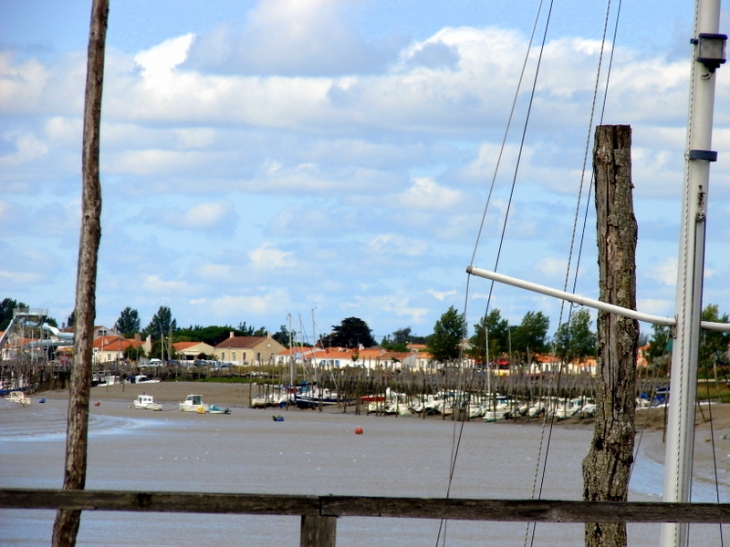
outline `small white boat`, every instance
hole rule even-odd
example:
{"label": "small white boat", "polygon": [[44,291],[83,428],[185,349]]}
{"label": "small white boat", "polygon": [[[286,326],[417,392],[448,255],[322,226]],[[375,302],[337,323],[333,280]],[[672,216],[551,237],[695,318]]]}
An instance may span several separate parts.
{"label": "small white boat", "polygon": [[31,403],[31,399],[24,394],[23,392],[19,391],[12,391],[4,398],[7,400],[13,402],[19,403],[24,405],[28,405]]}
{"label": "small white boat", "polygon": [[383,413],[387,415],[393,415],[405,416],[413,414],[410,407],[405,403],[391,403],[385,407]]}
{"label": "small white boat", "polygon": [[500,421],[504,420],[509,412],[502,410],[487,410],[484,414],[483,419],[487,422],[493,422]]}
{"label": "small white boat", "polygon": [[142,409],[149,410],[158,411],[162,410],[162,404],[158,402],[154,402],[153,396],[144,394],[138,395],[137,399],[134,401],[133,405],[135,409]]}
{"label": "small white boat", "polygon": [[231,412],[229,408],[222,408],[218,407],[215,405],[210,405],[209,409],[209,413],[212,414],[231,414]]}
{"label": "small white boat", "polygon": [[154,383],[160,383],[161,380],[158,378],[149,378],[147,375],[139,374],[128,377],[125,383],[131,384]]}
{"label": "small white boat", "polygon": [[179,403],[179,407],[181,411],[204,413],[208,412],[211,406],[202,402],[202,395],[189,394],[184,402]]}

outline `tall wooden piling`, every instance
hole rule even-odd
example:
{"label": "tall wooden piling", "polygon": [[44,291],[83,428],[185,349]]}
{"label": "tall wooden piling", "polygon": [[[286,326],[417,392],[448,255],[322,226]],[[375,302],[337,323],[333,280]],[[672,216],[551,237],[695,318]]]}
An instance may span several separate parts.
{"label": "tall wooden piling", "polygon": [[[595,431],[589,452],[583,462],[584,500],[627,502],[629,476],[633,458],[635,427],[636,361],[639,330],[637,321],[606,312],[598,311],[598,346]],[[633,211],[631,171],[631,126],[600,126],[596,128],[594,151],[595,195],[597,219],[598,258],[600,277],[600,300],[626,308],[636,309],[635,253],[637,238],[637,226]],[[625,523],[589,523],[585,527],[585,547],[625,547],[627,543]]]}
{"label": "tall wooden piling", "polygon": [[[95,311],[95,295],[99,244],[101,237],[101,189],[99,172],[100,122],[104,66],[105,44],[109,8],[108,0],[93,0],[92,7],[88,51],[82,150],[82,214],[76,289],[75,310],[76,314],[71,391],[69,401],[65,467],[63,489],[68,490],[83,490],[85,486],[87,458],[89,407],[92,371],[92,352]],[[71,547],[75,545],[81,514],[81,510],[59,510],[54,523],[52,543],[53,547]]]}

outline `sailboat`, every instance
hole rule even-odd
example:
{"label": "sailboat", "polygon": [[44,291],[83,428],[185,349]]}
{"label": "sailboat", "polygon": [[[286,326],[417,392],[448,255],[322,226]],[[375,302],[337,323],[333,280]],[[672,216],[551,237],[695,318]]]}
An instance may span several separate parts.
{"label": "sailboat", "polygon": [[[675,313],[673,318],[654,316],[481,269],[469,265],[467,273],[474,275],[640,321],[673,327],[675,336],[673,347],[665,463],[663,501],[668,502],[689,502],[691,491],[698,352],[700,328],[730,332],[730,325],[701,321],[707,203],[710,178],[710,163],[717,160],[717,153],[712,150],[712,132],[716,71],[725,61],[727,35],[719,34],[720,0],[696,0],[694,30],[692,39],[693,53],[689,99],[689,115],[686,144],[683,200],[679,247]],[[661,547],[679,547],[687,544],[689,526],[685,523],[667,523],[662,526]]]}

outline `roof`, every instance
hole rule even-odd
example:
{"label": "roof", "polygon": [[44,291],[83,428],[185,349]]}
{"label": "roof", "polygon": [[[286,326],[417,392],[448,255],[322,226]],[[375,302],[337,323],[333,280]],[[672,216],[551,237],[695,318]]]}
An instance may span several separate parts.
{"label": "roof", "polygon": [[127,347],[131,347],[135,348],[143,346],[144,342],[131,339],[127,339],[117,336],[105,336],[97,338],[93,342],[93,348],[106,351],[124,351]]}
{"label": "roof", "polygon": [[183,341],[181,342],[176,342],[172,344],[173,348],[178,352],[200,344],[205,344],[205,342]]}
{"label": "roof", "polygon": [[251,349],[268,340],[268,337],[235,336],[226,339],[215,346],[216,349],[221,348]]}

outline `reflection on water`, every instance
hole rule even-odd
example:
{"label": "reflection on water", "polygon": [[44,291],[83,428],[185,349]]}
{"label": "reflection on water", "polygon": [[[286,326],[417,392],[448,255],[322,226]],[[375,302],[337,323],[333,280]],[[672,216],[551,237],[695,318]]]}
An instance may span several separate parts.
{"label": "reflection on water", "polygon": [[[231,416],[195,415],[173,411],[129,413],[130,417],[112,417],[95,410],[91,423],[87,489],[207,491],[211,492],[372,495],[377,496],[441,497],[446,494],[450,458],[461,424],[445,420],[326,414],[298,410],[285,413],[285,422],[274,422],[269,411],[236,408]],[[121,547],[144,545],[187,547],[244,545],[248,546],[299,545],[299,519],[295,517],[84,512],[77,545]],[[542,429],[537,425],[465,423],[450,496],[468,498],[531,498]],[[7,487],[59,488],[62,483],[66,405],[56,400],[42,405],[12,408],[3,405],[0,429],[0,485]],[[394,547],[435,545],[440,522],[420,519],[345,518],[338,521],[337,546],[344,547],[383,541]],[[592,435],[588,429],[557,427],[552,432],[548,467],[541,493],[544,499],[581,499],[581,463]],[[524,523],[483,523],[450,521],[446,527],[446,546],[523,545],[527,529]],[[22,547],[49,545],[54,511],[4,511],[0,520],[0,544]],[[659,499],[663,466],[641,457],[632,479],[632,499]],[[583,545],[583,525],[552,524],[537,526],[534,546]],[[643,546],[658,544],[658,526],[630,526],[631,537]],[[117,414],[125,415],[123,403],[103,403]],[[693,527],[693,534],[708,535],[707,528]],[[702,545],[720,545],[712,539],[702,539]],[[364,435],[354,435],[356,426],[364,428]]]}

